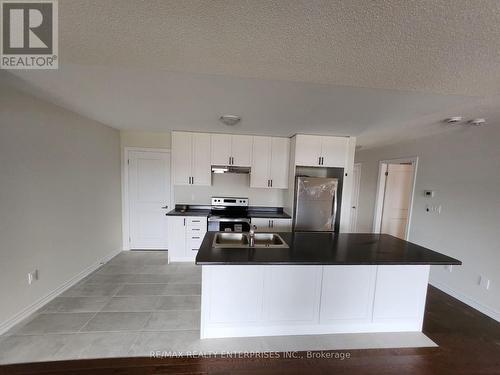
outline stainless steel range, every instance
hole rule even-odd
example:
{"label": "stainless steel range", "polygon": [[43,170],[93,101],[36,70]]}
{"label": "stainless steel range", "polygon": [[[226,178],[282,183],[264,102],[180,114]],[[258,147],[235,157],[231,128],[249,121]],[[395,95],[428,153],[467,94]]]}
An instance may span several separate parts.
{"label": "stainless steel range", "polygon": [[250,219],[248,215],[248,205],[249,201],[248,198],[236,197],[212,197],[211,202],[211,212],[208,218],[208,231],[215,231],[245,232],[250,230]]}

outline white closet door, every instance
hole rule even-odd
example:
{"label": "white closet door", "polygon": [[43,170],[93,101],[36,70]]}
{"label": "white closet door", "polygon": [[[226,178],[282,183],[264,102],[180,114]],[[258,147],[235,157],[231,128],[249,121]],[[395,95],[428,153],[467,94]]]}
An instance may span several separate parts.
{"label": "white closet door", "polygon": [[130,151],[128,155],[129,197],[130,249],[167,249],[167,220],[165,214],[169,210],[171,190],[170,185],[170,153],[164,152],[154,152]]}

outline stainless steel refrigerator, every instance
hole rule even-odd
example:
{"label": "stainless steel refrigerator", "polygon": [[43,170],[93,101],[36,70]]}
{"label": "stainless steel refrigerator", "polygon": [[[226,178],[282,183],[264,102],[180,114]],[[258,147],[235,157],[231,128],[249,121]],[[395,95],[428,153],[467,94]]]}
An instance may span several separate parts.
{"label": "stainless steel refrigerator", "polygon": [[339,183],[337,178],[309,177],[296,177],[295,194],[294,227],[294,231],[335,231],[337,226],[336,223],[338,219],[337,214],[337,192]]}

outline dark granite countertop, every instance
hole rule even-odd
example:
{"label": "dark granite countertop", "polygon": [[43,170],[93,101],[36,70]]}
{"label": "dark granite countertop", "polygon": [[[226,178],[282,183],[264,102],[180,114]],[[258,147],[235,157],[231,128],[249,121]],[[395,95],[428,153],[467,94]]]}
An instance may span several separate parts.
{"label": "dark granite countertop", "polygon": [[[284,212],[282,207],[266,207],[250,206],[248,212],[248,216],[251,218],[259,218],[282,219],[289,219],[292,217]],[[174,209],[165,214],[168,216],[207,216],[210,214],[211,206],[209,205],[176,205]]]}
{"label": "dark granite countertop", "polygon": [[170,216],[202,216],[207,217],[210,213],[210,209],[191,209],[181,210],[175,209],[170,211],[165,215]]}
{"label": "dark granite countertop", "polygon": [[298,265],[428,265],[460,265],[461,261],[412,243],[384,234],[368,234],[348,233],[336,234],[320,232],[305,232],[279,233],[290,248],[212,248],[213,239],[216,232],[207,232],[196,257],[196,264],[201,265]]}
{"label": "dark granite countertop", "polygon": [[250,207],[248,211],[248,216],[251,218],[259,218],[282,219],[289,219],[292,217],[282,210],[284,209],[280,207]]}

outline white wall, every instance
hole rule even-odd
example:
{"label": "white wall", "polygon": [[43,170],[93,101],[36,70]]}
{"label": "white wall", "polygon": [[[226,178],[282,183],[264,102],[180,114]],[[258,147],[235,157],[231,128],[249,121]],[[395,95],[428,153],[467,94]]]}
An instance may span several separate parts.
{"label": "white wall", "polygon": [[[7,327],[38,301],[121,247],[120,148],[119,132],[94,121],[89,120],[69,111],[14,90],[2,83],[0,87],[0,308],[0,331]],[[27,282],[27,273],[39,269],[39,280],[29,286]]]}
{"label": "white wall", "polygon": [[[446,134],[374,149],[362,150],[356,153],[356,162],[362,163],[360,196],[358,218],[358,227],[360,231],[371,232],[372,228],[377,180],[378,164],[380,160],[415,156],[419,156],[414,203],[410,231],[409,240],[416,243],[459,259],[464,265],[453,267],[451,274],[442,266],[432,266],[431,282],[500,321],[500,175],[499,171],[500,159],[500,124],[490,124],[484,127],[476,128],[457,126],[456,130]],[[429,203],[442,205],[442,213],[439,215],[427,214],[424,206]],[[479,288],[478,281],[480,274],[492,280],[489,291]],[[435,198],[425,198],[422,192],[427,189],[435,190]]]}
{"label": "white wall", "polygon": [[233,196],[248,197],[251,206],[272,206],[281,207],[285,205],[285,201],[287,190],[283,189],[250,188],[250,174],[230,174],[212,174],[212,186],[174,186],[174,193],[176,204],[210,204],[210,198],[213,196]]}
{"label": "white wall", "polygon": [[120,133],[120,140],[121,148],[128,147],[134,147],[157,148],[164,148],[171,149],[171,132],[158,132],[144,131],[122,130]]}

